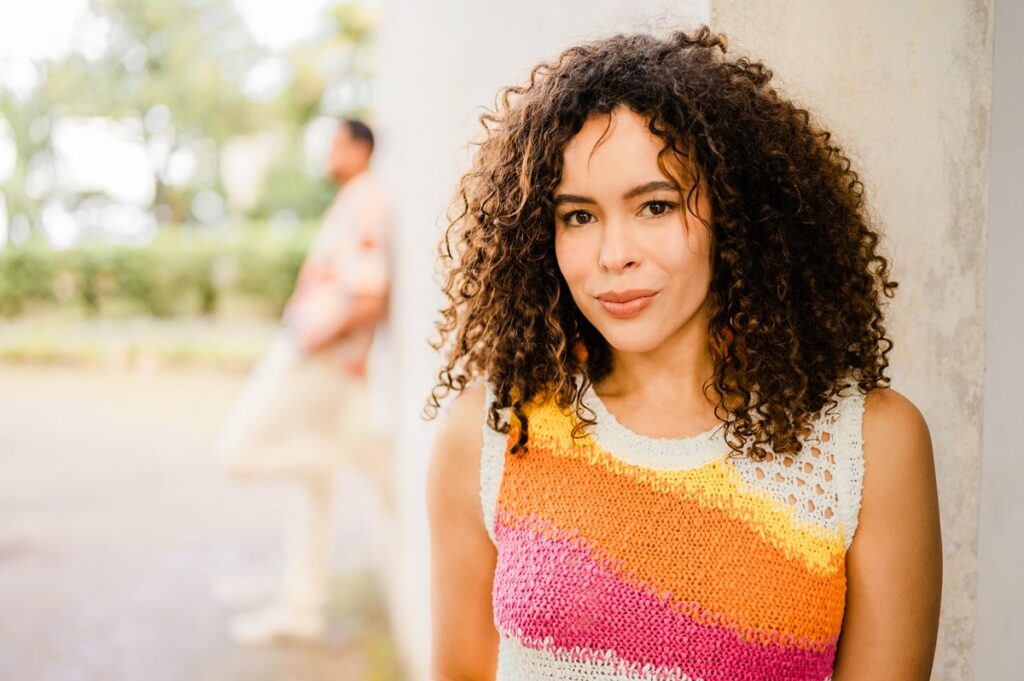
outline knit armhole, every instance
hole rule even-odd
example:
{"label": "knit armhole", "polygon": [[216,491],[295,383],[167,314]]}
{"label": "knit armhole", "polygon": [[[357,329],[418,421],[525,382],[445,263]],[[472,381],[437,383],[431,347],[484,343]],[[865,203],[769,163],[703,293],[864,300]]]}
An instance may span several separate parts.
{"label": "knit armhole", "polygon": [[833,446],[831,450],[835,453],[838,482],[839,510],[846,550],[850,548],[857,528],[862,495],[864,471],[863,440],[862,430],[865,396],[855,384],[851,394],[839,397],[840,402],[837,417],[832,429]]}
{"label": "knit armhole", "polygon": [[499,490],[503,474],[507,435],[496,431],[489,426],[488,421],[489,409],[495,398],[490,383],[485,380],[485,389],[483,431],[483,443],[480,460],[480,494],[484,521],[487,532],[493,542],[497,545],[494,527]]}

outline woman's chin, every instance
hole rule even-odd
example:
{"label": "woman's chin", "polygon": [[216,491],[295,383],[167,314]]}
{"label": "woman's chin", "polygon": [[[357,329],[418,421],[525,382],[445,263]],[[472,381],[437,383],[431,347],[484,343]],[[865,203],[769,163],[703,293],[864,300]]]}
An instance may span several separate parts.
{"label": "woman's chin", "polygon": [[650,352],[658,348],[664,340],[659,334],[647,333],[640,329],[618,329],[612,332],[602,334],[609,346],[617,352],[633,354],[642,354]]}

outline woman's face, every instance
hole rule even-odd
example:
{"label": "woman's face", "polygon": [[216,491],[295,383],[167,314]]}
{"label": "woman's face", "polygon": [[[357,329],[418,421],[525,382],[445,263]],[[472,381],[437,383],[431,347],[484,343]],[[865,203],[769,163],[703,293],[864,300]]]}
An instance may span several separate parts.
{"label": "woman's face", "polygon": [[[664,175],[657,162],[665,142],[648,130],[646,118],[622,106],[605,115],[592,115],[564,150],[563,174],[555,195],[555,248],[558,265],[579,310],[617,352],[646,353],[683,339],[704,340],[707,327],[705,303],[711,278],[709,230],[684,205],[684,197],[693,181],[680,165],[674,178]],[[702,187],[695,208],[703,220],[711,221],[707,193]]]}

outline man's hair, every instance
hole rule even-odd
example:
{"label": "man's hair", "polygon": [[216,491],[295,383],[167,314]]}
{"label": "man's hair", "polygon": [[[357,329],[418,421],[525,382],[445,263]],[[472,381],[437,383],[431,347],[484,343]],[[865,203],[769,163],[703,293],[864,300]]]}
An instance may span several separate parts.
{"label": "man's hair", "polygon": [[369,126],[360,120],[352,118],[347,118],[342,120],[341,125],[348,129],[353,139],[362,141],[367,143],[371,152],[373,151],[375,142],[373,133]]}

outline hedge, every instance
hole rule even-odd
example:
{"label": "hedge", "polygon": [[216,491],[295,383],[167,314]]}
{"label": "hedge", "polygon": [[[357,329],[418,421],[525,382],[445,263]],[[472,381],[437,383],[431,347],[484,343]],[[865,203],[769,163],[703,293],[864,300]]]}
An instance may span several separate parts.
{"label": "hedge", "polygon": [[8,245],[0,251],[0,316],[12,318],[42,307],[58,306],[76,309],[90,317],[116,317],[146,315],[162,318],[218,314],[227,299],[244,302],[246,308],[265,316],[278,315],[291,292],[313,230],[306,224],[289,236],[279,236],[261,224],[211,233],[189,228],[164,229],[148,246],[137,247],[92,243],[74,249],[55,251],[36,241],[17,246]]}

